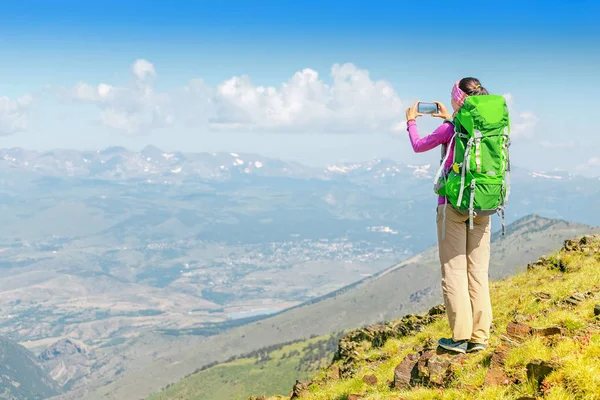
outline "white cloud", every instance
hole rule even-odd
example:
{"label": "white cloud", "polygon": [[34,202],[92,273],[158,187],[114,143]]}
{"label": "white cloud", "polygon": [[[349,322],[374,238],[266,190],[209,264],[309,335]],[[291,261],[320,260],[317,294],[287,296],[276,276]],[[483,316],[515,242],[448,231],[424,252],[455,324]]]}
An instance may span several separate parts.
{"label": "white cloud", "polygon": [[4,136],[27,130],[28,124],[28,115],[33,99],[31,95],[26,94],[16,100],[12,100],[6,96],[0,97],[0,136]]}
{"label": "white cloud", "polygon": [[137,60],[131,67],[134,79],[132,86],[118,87],[103,83],[94,86],[81,82],[75,85],[71,91],[71,96],[74,100],[97,105],[101,110],[100,119],[105,126],[125,134],[134,135],[148,133],[154,129],[168,126],[172,123],[174,118],[171,111],[171,102],[169,94],[158,94],[154,92],[151,80],[157,76],[153,65],[145,60]]}
{"label": "white cloud", "polygon": [[518,138],[524,137],[529,138],[534,136],[536,126],[539,121],[539,118],[529,111],[522,112],[518,112],[513,108],[514,100],[512,94],[509,93],[504,95],[508,106],[511,122],[511,137]]}
{"label": "white cloud", "polygon": [[95,104],[101,109],[101,119],[104,125],[127,134],[139,134],[178,121],[186,126],[221,131],[302,132],[346,132],[355,133],[390,132],[402,117],[402,103],[391,85],[384,81],[375,81],[370,78],[368,71],[359,69],[352,64],[334,65],[331,71],[331,84],[325,83],[316,71],[308,68],[297,72],[278,88],[254,85],[249,76],[235,76],[211,88],[201,79],[192,79],[186,87],[168,93],[158,94],[154,92],[152,81],[157,75],[153,65],[145,60],[137,60],[131,67],[135,83],[129,87],[116,87],[106,84],[95,86],[80,82],[71,89],[71,96],[78,101]]}
{"label": "white cloud", "polygon": [[220,129],[273,131],[282,132],[349,132],[354,133],[389,132],[402,116],[402,102],[390,84],[384,81],[372,81],[367,70],[362,70],[351,64],[335,64],[331,71],[332,84],[328,84],[321,80],[317,72],[308,68],[297,72],[278,88],[273,87],[255,86],[248,76],[233,77],[217,86],[214,101],[216,108],[216,118],[211,121],[211,127]]}
{"label": "white cloud", "polygon": [[[155,129],[176,124],[198,131],[216,131],[298,133],[397,133],[405,130],[403,103],[391,84],[385,81],[372,79],[367,71],[350,63],[333,65],[328,78],[322,79],[317,71],[307,68],[294,73],[288,80],[277,86],[263,86],[254,84],[250,77],[245,75],[231,77],[214,86],[209,85],[201,79],[193,79],[184,87],[161,93],[155,92],[154,81],[158,76],[153,64],[140,58],[131,65],[132,81],[130,85],[120,86],[103,83],[95,86],[80,82],[69,90],[70,97],[77,101],[96,105],[100,110],[100,119],[105,126],[128,135],[145,134]],[[539,118],[529,112],[517,112],[512,108],[513,98],[510,93],[506,97],[511,114],[512,136],[525,137],[532,135]]]}
{"label": "white cloud", "polygon": [[137,59],[131,67],[131,69],[138,81],[146,81],[156,77],[156,72],[154,68],[153,64],[146,60],[142,59]]}

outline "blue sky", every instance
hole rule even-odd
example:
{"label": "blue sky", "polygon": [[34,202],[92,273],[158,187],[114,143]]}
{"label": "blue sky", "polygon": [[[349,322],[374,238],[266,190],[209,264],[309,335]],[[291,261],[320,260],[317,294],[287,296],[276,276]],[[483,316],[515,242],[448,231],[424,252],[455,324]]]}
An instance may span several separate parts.
{"label": "blue sky", "polygon": [[[600,84],[600,54],[598,50],[600,7],[596,1],[415,2],[231,1],[22,1],[5,2],[0,20],[0,98],[6,98],[0,108],[0,147],[20,146],[44,150],[57,147],[92,148],[121,145],[136,149],[152,143],[168,150],[255,152],[314,164],[384,157],[410,162],[427,163],[436,161],[438,154],[413,155],[401,127],[405,109],[417,99],[448,101],[450,86],[459,77],[476,75],[491,92],[511,95],[513,122],[520,127],[513,143],[515,163],[537,170],[564,168],[588,174],[600,174],[598,121],[592,111]],[[422,134],[435,127],[435,120],[421,119]],[[106,91],[99,95],[101,83]]]}

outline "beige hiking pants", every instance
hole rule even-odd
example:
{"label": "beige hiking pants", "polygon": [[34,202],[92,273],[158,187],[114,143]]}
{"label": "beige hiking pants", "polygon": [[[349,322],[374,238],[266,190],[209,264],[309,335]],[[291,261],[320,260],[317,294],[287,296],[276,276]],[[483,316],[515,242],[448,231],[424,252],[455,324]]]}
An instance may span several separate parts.
{"label": "beige hiking pants", "polygon": [[468,340],[475,343],[487,344],[492,320],[492,310],[489,292],[488,275],[490,252],[491,216],[475,216],[474,221],[474,228],[470,230],[468,224],[468,215],[463,215],[448,204],[446,208],[445,234],[442,240],[442,222],[444,218],[444,205],[439,205],[437,211],[437,219],[439,254],[442,271],[442,287],[444,299],[450,326],[453,332],[453,341]]}

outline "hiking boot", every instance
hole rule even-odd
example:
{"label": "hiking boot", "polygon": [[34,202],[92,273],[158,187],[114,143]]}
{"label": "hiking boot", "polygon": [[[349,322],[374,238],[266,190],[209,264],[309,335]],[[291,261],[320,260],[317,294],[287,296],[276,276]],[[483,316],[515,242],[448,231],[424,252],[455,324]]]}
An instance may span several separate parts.
{"label": "hiking boot", "polygon": [[467,352],[468,344],[468,340],[460,341],[455,341],[450,338],[443,338],[438,341],[438,345],[442,348],[446,350],[459,353],[463,353],[463,354]]}
{"label": "hiking boot", "polygon": [[466,352],[469,353],[478,352],[486,349],[487,347],[485,344],[469,342],[467,348]]}

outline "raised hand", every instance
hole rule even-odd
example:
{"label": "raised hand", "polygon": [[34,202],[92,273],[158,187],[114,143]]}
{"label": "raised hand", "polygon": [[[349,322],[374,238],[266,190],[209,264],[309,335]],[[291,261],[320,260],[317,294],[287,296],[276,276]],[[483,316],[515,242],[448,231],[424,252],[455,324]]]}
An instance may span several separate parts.
{"label": "raised hand", "polygon": [[439,113],[435,113],[431,116],[436,117],[444,119],[451,119],[453,115],[449,113],[449,112],[443,103],[439,101],[435,101],[434,103],[438,105]]}
{"label": "raised hand", "polygon": [[418,113],[417,108],[418,110],[418,103],[421,101],[416,101],[418,102],[415,102],[413,106],[412,106],[406,110],[406,118],[407,122],[412,120],[416,120],[416,118],[421,116],[424,114]]}

